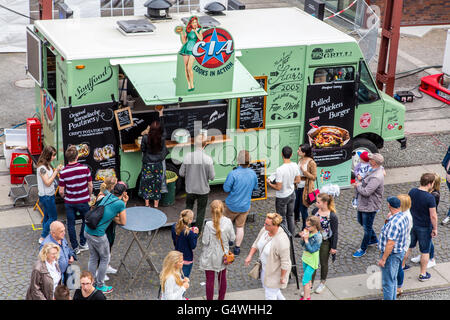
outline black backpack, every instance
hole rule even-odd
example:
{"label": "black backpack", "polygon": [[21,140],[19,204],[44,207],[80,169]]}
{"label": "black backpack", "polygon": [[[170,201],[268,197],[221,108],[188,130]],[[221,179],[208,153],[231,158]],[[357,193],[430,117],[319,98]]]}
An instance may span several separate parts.
{"label": "black backpack", "polygon": [[[93,230],[94,230],[99,226],[98,224],[102,218],[104,214],[104,208],[108,205],[109,205],[121,199],[117,199],[105,205],[104,204],[111,195],[110,193],[109,197],[105,197],[99,204],[96,204],[90,208],[90,210],[86,213],[85,218],[85,222],[88,227]],[[102,223],[105,224],[106,222]]]}

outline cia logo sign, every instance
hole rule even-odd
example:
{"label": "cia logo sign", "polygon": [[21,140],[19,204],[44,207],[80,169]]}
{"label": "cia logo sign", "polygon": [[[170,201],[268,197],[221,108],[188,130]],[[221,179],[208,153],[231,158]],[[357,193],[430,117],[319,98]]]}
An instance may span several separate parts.
{"label": "cia logo sign", "polygon": [[203,32],[203,41],[197,41],[193,48],[192,53],[199,64],[206,68],[217,68],[225,64],[234,52],[234,47],[231,35],[225,30],[221,28],[212,28]]}

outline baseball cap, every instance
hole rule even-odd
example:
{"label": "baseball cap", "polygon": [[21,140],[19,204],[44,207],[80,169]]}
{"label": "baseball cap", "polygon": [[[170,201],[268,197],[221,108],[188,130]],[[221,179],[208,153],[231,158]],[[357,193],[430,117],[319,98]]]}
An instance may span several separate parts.
{"label": "baseball cap", "polygon": [[364,161],[364,162],[368,162],[369,160],[369,156],[368,158],[369,153],[366,151],[362,152],[360,155],[360,159]]}
{"label": "baseball cap", "polygon": [[128,186],[125,182],[121,181],[120,181],[114,186],[113,193],[113,194],[117,196],[121,196],[123,193],[123,192],[127,191],[128,187]]}
{"label": "baseball cap", "polygon": [[401,207],[401,203],[398,197],[394,196],[391,196],[387,198],[387,201],[392,208],[396,208],[397,209]]}
{"label": "baseball cap", "polygon": [[374,154],[369,154],[368,157],[369,159],[373,160],[378,164],[380,165],[383,164],[384,160],[384,158],[381,154],[377,153],[372,153]]}

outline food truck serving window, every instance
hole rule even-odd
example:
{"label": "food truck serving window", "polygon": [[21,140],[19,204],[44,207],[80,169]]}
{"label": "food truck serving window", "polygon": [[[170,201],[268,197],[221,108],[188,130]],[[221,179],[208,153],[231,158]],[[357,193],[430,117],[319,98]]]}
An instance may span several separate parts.
{"label": "food truck serving window", "polygon": [[315,70],[314,75],[314,83],[323,83],[337,81],[350,81],[354,80],[354,67],[350,66],[336,66],[338,67],[333,67],[319,68]]}

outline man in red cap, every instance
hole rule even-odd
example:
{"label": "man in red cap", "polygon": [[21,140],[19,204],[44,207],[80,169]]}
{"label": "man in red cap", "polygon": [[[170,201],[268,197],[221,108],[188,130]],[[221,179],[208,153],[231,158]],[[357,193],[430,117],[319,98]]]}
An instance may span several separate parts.
{"label": "man in red cap", "polygon": [[[371,170],[372,169],[369,163],[369,155],[367,151],[363,151],[365,152],[360,153],[360,161],[356,166],[354,170],[355,178],[357,181],[361,181]],[[352,205],[356,210],[357,206],[357,201],[358,193],[356,190],[354,198],[352,200]]]}

